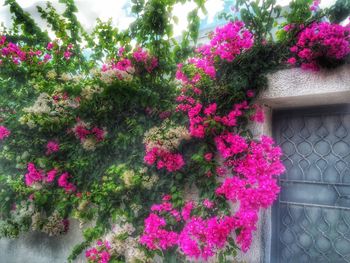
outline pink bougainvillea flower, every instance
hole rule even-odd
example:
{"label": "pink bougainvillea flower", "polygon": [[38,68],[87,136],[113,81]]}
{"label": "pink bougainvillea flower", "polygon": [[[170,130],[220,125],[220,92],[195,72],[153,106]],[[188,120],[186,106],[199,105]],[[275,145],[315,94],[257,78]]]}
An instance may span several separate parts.
{"label": "pink bougainvillea flower", "polygon": [[207,152],[209,153],[207,153],[204,155],[204,159],[209,162],[210,161],[213,159],[213,153]]}
{"label": "pink bougainvillea flower", "polygon": [[[340,60],[345,58],[350,52],[350,27],[337,24],[332,24],[328,22],[320,22],[312,24],[301,31],[297,38],[296,45],[291,47],[290,50],[292,54],[292,57],[288,59],[288,63],[295,65],[296,64],[300,65],[301,68],[315,71],[319,69],[320,65],[319,61],[325,59]],[[316,10],[319,3],[319,1],[314,1],[313,9]]]}
{"label": "pink bougainvillea flower", "polygon": [[36,182],[40,182],[43,179],[44,175],[42,171],[37,170],[34,164],[35,163],[28,163],[27,168],[28,171],[25,175],[25,182],[27,186],[31,186],[32,185]]}
{"label": "pink bougainvillea flower", "polygon": [[0,140],[4,140],[6,138],[10,136],[11,132],[4,126],[0,126]]}
{"label": "pink bougainvillea flower", "polygon": [[178,239],[179,247],[184,254],[190,258],[198,259],[201,258],[205,260],[215,255],[218,250],[224,247],[227,243],[228,238],[234,228],[234,221],[231,217],[226,217],[220,220],[218,217],[214,217],[207,219],[203,219],[199,217],[192,217],[186,224],[180,234]]}
{"label": "pink bougainvillea flower", "polygon": [[264,123],[265,119],[265,114],[264,110],[262,106],[257,104],[254,104],[252,108],[255,110],[254,114],[250,116],[250,120],[258,123]]}
{"label": "pink bougainvillea flower", "polygon": [[210,209],[214,207],[214,203],[208,199],[206,199],[203,201],[203,205],[207,208]]}
{"label": "pink bougainvillea flower", "polygon": [[157,147],[152,147],[154,148],[148,149],[146,150],[146,154],[144,157],[144,162],[149,165],[152,165],[156,163],[157,169],[160,169],[165,168],[167,171],[172,172],[180,170],[184,165],[185,163],[181,154],[176,153],[172,153],[164,150]]}
{"label": "pink bougainvillea flower", "polygon": [[247,148],[248,146],[245,139],[239,135],[231,133],[226,133],[218,136],[214,139],[216,144],[217,149],[223,158],[228,158],[240,153],[244,152]]}
{"label": "pink bougainvillea flower", "polygon": [[191,213],[194,207],[194,205],[193,201],[187,201],[182,210],[181,213],[183,220],[187,221],[191,217]]}
{"label": "pink bougainvillea flower", "polygon": [[49,155],[55,152],[59,151],[60,147],[58,143],[55,141],[49,141],[46,146],[46,155]]}
{"label": "pink bougainvillea flower", "polygon": [[58,186],[59,186],[65,189],[66,192],[69,193],[73,192],[77,189],[76,188],[72,183],[68,182],[68,180],[70,176],[66,171],[65,173],[61,174],[58,180]]}
{"label": "pink bougainvillea flower", "polygon": [[246,94],[248,98],[253,98],[255,96],[255,92],[252,90],[247,90]]}
{"label": "pink bougainvillea flower", "polygon": [[47,173],[46,181],[50,183],[51,182],[53,182],[55,178],[58,171],[56,170],[58,169],[54,169],[48,172]]}
{"label": "pink bougainvillea flower", "polygon": [[54,46],[55,45],[51,42],[50,41],[47,45],[47,50],[51,50]]}
{"label": "pink bougainvillea flower", "polygon": [[67,61],[68,60],[71,58],[72,53],[71,52],[67,50],[67,51],[64,52],[64,57]]}
{"label": "pink bougainvillea flower", "polygon": [[140,238],[140,243],[144,245],[151,250],[162,249],[166,249],[172,247],[176,245],[178,241],[178,234],[173,231],[168,231],[163,228],[167,225],[165,219],[153,213],[151,213],[145,220],[145,226],[143,234]]}

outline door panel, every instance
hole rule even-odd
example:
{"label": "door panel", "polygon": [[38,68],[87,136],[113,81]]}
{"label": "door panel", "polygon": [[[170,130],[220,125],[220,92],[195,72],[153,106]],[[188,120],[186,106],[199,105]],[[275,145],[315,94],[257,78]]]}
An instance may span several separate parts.
{"label": "door panel", "polygon": [[345,105],[316,108],[310,108],[277,112],[273,118],[274,136],[284,153],[283,160],[286,167],[286,173],[281,176],[279,180],[281,188],[281,192],[273,210],[273,224],[271,261],[280,263],[325,262],[335,263],[350,262],[350,105]]}

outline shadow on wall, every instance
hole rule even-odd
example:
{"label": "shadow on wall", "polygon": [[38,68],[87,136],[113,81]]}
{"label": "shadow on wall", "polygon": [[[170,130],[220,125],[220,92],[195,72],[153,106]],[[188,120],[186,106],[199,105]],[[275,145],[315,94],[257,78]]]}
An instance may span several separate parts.
{"label": "shadow on wall", "polygon": [[[71,251],[73,246],[83,241],[81,230],[77,221],[71,220],[70,231],[65,235],[57,237],[50,237],[44,233],[34,232],[23,234],[19,239],[0,239],[0,263],[62,263],[67,262],[67,258]],[[77,263],[84,262],[83,257],[76,260]]]}

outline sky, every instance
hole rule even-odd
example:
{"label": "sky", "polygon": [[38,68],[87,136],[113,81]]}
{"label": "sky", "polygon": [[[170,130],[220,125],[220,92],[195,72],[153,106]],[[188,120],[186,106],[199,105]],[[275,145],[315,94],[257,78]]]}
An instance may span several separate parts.
{"label": "sky", "polygon": [[[81,24],[88,30],[92,28],[95,24],[96,18],[99,18],[103,21],[107,21],[111,17],[114,25],[121,29],[126,29],[133,19],[130,15],[130,0],[75,0],[79,10],[77,16]],[[179,4],[174,7],[174,15],[179,18],[179,23],[174,26],[174,35],[180,35],[182,31],[186,29],[187,25],[187,13],[195,7],[195,3],[188,3],[184,5]],[[212,23],[219,12],[223,10],[224,4],[224,0],[207,0],[205,5],[208,12],[208,15],[200,14],[201,19],[206,19],[206,23]],[[17,0],[24,10],[32,14],[34,18],[41,27],[45,25],[36,11],[36,5],[45,6],[46,0]],[[10,15],[8,7],[4,5],[5,0],[0,0],[0,23],[4,22],[5,26],[9,26],[10,20]],[[57,1],[59,0],[51,0],[52,3],[60,13],[64,10],[64,6]],[[331,6],[336,0],[321,0],[321,7]],[[290,0],[278,0],[277,2],[282,6],[287,6]]]}

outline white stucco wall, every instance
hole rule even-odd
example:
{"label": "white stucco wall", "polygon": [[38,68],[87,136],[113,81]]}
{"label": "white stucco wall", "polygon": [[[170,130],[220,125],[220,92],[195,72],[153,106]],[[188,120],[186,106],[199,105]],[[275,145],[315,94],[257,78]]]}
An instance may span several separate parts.
{"label": "white stucco wall", "polygon": [[[50,237],[44,233],[34,232],[26,233],[22,235],[17,239],[0,239],[0,263],[63,263],[67,262],[67,258],[73,247],[83,241],[82,233],[79,227],[79,222],[75,220],[70,220],[70,229],[67,234],[56,237]],[[77,263],[83,262],[82,257],[76,260]]]}
{"label": "white stucco wall", "polygon": [[259,99],[261,103],[265,104],[275,109],[278,108],[290,108],[304,106],[324,105],[331,104],[348,103],[350,100],[350,65],[345,65],[338,68],[330,70],[323,70],[316,72],[305,71],[299,68],[284,70],[274,73],[269,76],[269,88],[261,94]]}

